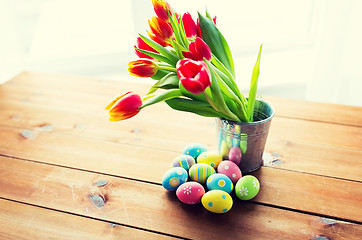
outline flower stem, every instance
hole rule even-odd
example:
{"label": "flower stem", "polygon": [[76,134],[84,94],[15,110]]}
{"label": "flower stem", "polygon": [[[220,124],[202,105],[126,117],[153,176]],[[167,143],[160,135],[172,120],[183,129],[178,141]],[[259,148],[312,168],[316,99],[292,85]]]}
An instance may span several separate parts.
{"label": "flower stem", "polygon": [[204,90],[203,94],[207,101],[216,111],[220,112],[220,111],[213,102],[205,91]]}
{"label": "flower stem", "polygon": [[177,69],[173,67],[170,66],[158,65],[159,69],[160,69],[173,72],[177,72]]}

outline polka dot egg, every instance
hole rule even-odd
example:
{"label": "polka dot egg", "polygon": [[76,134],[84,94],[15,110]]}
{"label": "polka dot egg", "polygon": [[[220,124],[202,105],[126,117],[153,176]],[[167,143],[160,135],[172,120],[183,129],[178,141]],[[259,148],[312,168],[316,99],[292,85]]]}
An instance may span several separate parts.
{"label": "polka dot egg", "polygon": [[179,186],[176,192],[176,195],[179,200],[184,203],[189,204],[196,204],[200,202],[202,197],[205,193],[205,190],[201,184],[197,182],[186,182]]}
{"label": "polka dot egg", "polygon": [[249,200],[255,197],[258,193],[260,188],[260,184],[257,178],[251,175],[247,175],[247,176],[242,177],[237,183],[235,187],[235,192],[237,197],[242,200]]}
{"label": "polka dot egg", "polygon": [[164,175],[162,181],[162,185],[166,190],[170,190],[171,191],[175,190],[182,184],[186,182],[188,178],[188,174],[186,170],[184,168],[180,167],[176,167],[168,170]]}
{"label": "polka dot egg", "polygon": [[171,165],[173,166],[171,167],[181,167],[188,171],[191,166],[195,164],[195,159],[189,155],[180,155],[172,161]]}
{"label": "polka dot egg", "polygon": [[208,178],[206,182],[207,187],[209,190],[213,190],[217,189],[222,190],[230,194],[232,192],[233,188],[233,184],[229,177],[226,176],[226,175],[219,173],[215,173]]}
{"label": "polka dot egg", "polygon": [[231,197],[227,192],[220,190],[211,190],[204,194],[201,200],[202,204],[204,208],[211,212],[216,213],[224,213],[228,212],[231,208],[233,204],[233,201]]}
{"label": "polka dot egg", "polygon": [[242,174],[240,169],[234,162],[228,161],[222,161],[219,165],[216,172],[221,173],[229,177],[234,184],[241,178]]}
{"label": "polka dot egg", "polygon": [[232,147],[229,152],[229,160],[233,162],[238,165],[240,163],[242,155],[242,152],[240,148],[238,147]]}
{"label": "polka dot egg", "polygon": [[222,160],[222,158],[218,153],[209,151],[208,151],[201,153],[197,158],[197,163],[205,163],[216,169],[219,164]]}
{"label": "polka dot egg", "polygon": [[215,173],[215,169],[209,165],[204,163],[198,163],[194,165],[189,169],[189,175],[191,180],[196,181],[202,184],[204,184],[209,176]]}
{"label": "polka dot egg", "polygon": [[195,143],[191,143],[193,144],[189,144],[184,148],[183,153],[183,154],[192,156],[195,160],[196,160],[198,156],[202,153],[207,151],[207,149],[203,144]]}

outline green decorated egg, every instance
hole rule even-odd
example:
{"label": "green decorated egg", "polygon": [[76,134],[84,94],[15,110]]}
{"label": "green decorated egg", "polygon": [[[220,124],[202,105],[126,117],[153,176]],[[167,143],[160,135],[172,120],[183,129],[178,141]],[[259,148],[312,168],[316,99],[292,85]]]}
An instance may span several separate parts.
{"label": "green decorated egg", "polygon": [[235,186],[235,192],[237,197],[242,200],[249,200],[253,198],[258,194],[260,187],[260,186],[259,182],[257,178],[251,175],[247,175],[242,177],[238,180],[238,181]]}
{"label": "green decorated egg", "polygon": [[204,163],[198,163],[191,166],[191,168],[189,170],[189,176],[191,180],[196,181],[202,184],[204,184],[209,176],[215,173],[215,169],[209,165]]}

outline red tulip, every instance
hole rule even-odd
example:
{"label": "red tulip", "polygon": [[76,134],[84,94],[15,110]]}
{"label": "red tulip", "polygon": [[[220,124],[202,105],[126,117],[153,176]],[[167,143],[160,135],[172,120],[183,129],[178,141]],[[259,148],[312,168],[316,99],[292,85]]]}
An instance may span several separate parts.
{"label": "red tulip", "polygon": [[132,61],[128,64],[128,70],[131,75],[139,77],[151,77],[156,74],[156,73],[158,70],[158,65],[151,60],[147,59],[138,59],[140,60]]}
{"label": "red tulip", "polygon": [[105,109],[105,110],[109,110],[109,116],[110,114],[109,120],[112,121],[117,121],[126,119],[130,118],[134,116],[140,111],[139,108],[142,104],[142,101],[139,95],[136,94],[131,92],[127,92],[113,100]]}
{"label": "red tulip", "polygon": [[165,21],[169,21],[168,11],[170,11],[170,14],[172,14],[171,8],[169,4],[166,1],[162,0],[152,0],[152,5],[153,3],[154,10],[157,16],[161,19]]}
{"label": "red tulip", "polygon": [[164,42],[169,43],[171,38],[172,38],[173,32],[172,28],[169,23],[165,22],[165,21],[158,17],[151,17],[153,18],[149,20],[149,25],[151,29],[151,33],[152,32],[150,36],[152,39],[151,35],[152,35],[162,42]]}
{"label": "red tulip", "polygon": [[203,61],[195,61],[191,59],[185,58],[186,59],[179,60],[176,66],[177,70],[177,75],[185,89],[194,94],[199,94],[203,92],[206,88],[210,86],[211,82],[210,72],[205,62]]}
{"label": "red tulip", "polygon": [[206,58],[206,60],[210,61],[211,57],[211,51],[208,45],[199,37],[197,37],[195,41],[190,43],[188,49],[189,47],[189,51],[184,51],[182,52],[184,56],[184,57],[193,59],[194,60],[203,61],[203,58]]}
{"label": "red tulip", "polygon": [[[134,48],[136,49],[136,48],[149,51],[156,53],[159,53],[147,44],[139,37],[137,37],[137,41],[135,46],[134,44]],[[153,58],[143,53],[136,50],[135,51],[135,53],[141,58],[146,58],[153,59]]]}
{"label": "red tulip", "polygon": [[186,36],[189,38],[193,38],[197,36],[197,27],[195,22],[192,18],[191,14],[187,12],[188,13],[183,14],[182,16],[182,20],[185,30]]}

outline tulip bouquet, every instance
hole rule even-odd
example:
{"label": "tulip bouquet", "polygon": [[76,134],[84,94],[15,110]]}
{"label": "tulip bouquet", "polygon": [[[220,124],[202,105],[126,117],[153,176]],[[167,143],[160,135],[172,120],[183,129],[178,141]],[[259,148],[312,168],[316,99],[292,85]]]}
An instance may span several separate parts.
{"label": "tulip bouquet", "polygon": [[208,117],[218,117],[228,120],[242,122],[253,122],[253,115],[258,81],[260,56],[262,47],[261,45],[257,60],[252,73],[249,95],[247,99],[240,92],[235,80],[235,74],[234,65],[230,49],[227,42],[216,25],[216,17],[212,18],[208,12],[204,15],[200,14],[195,22],[190,13],[177,14],[165,0],[151,0],[157,16],[152,17],[149,21],[150,30],[147,37],[140,34],[134,47],[139,59],[129,63],[128,70],[130,74],[139,77],[150,77],[156,81],[149,91],[147,95],[142,98],[134,93],[128,92],[114,99],[106,108],[109,112],[111,121],[127,119],[135,115],[142,109],[151,105],[164,101],[167,105],[176,110],[189,112]]}

